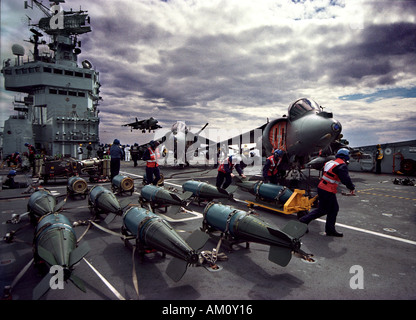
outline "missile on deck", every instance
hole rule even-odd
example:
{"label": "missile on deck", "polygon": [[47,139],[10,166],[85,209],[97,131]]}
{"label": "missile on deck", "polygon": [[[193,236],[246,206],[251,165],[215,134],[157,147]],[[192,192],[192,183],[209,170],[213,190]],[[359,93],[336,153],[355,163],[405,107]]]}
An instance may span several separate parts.
{"label": "missile on deck", "polygon": [[54,213],[58,211],[62,208],[66,201],[66,198],[57,205],[56,198],[47,190],[38,190],[31,195],[28,202],[27,206],[27,210],[29,213],[30,219],[32,223],[37,224],[37,220],[41,217],[51,213]]}
{"label": "missile on deck", "polygon": [[234,179],[237,186],[263,200],[272,201],[277,201],[283,204],[292,196],[293,192],[289,189],[283,186],[267,183],[262,182],[264,181],[253,181],[243,180],[237,177],[238,178]]}
{"label": "missile on deck", "polygon": [[[77,247],[76,235],[68,219],[62,214],[55,213],[44,216],[40,219],[36,229],[34,240],[34,253],[35,261],[38,265],[43,259],[50,267],[62,266],[63,280],[65,281],[70,280],[80,289],[85,292],[85,287],[82,280],[73,274],[74,265],[80,261],[89,251],[89,247],[87,243]],[[38,299],[50,289],[50,282],[53,274],[48,273],[35,288],[33,292],[33,299]]]}
{"label": "missile on deck", "polygon": [[305,190],[296,189],[293,191],[284,186],[277,185],[263,182],[264,181],[250,181],[246,179],[241,179],[237,177],[234,177],[234,181],[236,185],[246,191],[247,191],[256,196],[256,202],[245,200],[250,207],[257,205],[278,212],[286,214],[298,213],[298,215],[311,209],[314,202],[317,198],[317,196],[310,198],[305,195]]}
{"label": "missile on deck", "polygon": [[233,200],[233,193],[237,190],[237,186],[230,186],[226,189],[219,188],[213,185],[203,182],[190,180],[185,182],[182,186],[183,190],[187,192],[189,191],[193,193],[193,195],[199,204],[203,200],[211,201],[215,199],[224,199]]}
{"label": "missile on deck", "polygon": [[74,196],[79,195],[84,196],[84,200],[88,192],[88,185],[86,181],[82,178],[78,176],[73,176],[68,179],[67,188],[67,193],[72,196]]}
{"label": "missile on deck", "polygon": [[147,201],[151,206],[153,210],[156,207],[169,205],[171,207],[169,211],[172,213],[176,213],[180,211],[182,207],[186,207],[189,203],[188,199],[193,195],[192,192],[186,192],[181,195],[169,191],[161,187],[150,185],[145,185],[141,190],[141,200],[142,204]]}
{"label": "missile on deck", "polygon": [[210,232],[219,231],[224,233],[225,239],[230,245],[230,247],[234,244],[244,242],[253,242],[268,245],[270,245],[269,260],[283,267],[287,265],[291,259],[291,252],[293,251],[307,257],[307,254],[300,249],[301,245],[300,238],[307,232],[307,225],[296,221],[291,221],[281,230],[271,225],[255,216],[244,211],[238,210],[232,207],[211,202],[205,207],[203,215],[204,215],[202,230],[206,232]]}
{"label": "missile on deck", "polygon": [[113,221],[116,215],[122,215],[123,211],[119,201],[114,194],[114,193],[102,186],[94,186],[89,193],[89,197],[88,201],[91,212],[93,209],[97,214],[106,213],[108,214],[105,221],[108,224]]}
{"label": "missile on deck", "polygon": [[117,175],[111,180],[112,185],[112,189],[113,193],[117,193],[121,194],[124,192],[130,192],[130,196],[133,193],[134,189],[134,183],[133,179],[127,176],[121,175]]}
{"label": "missile on deck", "polygon": [[136,239],[136,243],[138,250],[142,253],[147,249],[154,249],[173,256],[174,258],[169,264],[166,271],[169,277],[175,281],[179,281],[186,271],[188,265],[197,264],[199,259],[198,251],[204,246],[209,237],[207,234],[197,230],[189,236],[186,241],[181,238],[168,222],[150,211],[143,208],[136,207],[132,207],[123,214],[123,222],[122,233],[129,236],[133,235]]}

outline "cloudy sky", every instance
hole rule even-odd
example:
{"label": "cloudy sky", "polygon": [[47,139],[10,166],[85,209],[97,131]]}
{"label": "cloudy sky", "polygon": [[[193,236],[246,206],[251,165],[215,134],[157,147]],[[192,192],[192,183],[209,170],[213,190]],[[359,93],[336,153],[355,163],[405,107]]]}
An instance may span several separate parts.
{"label": "cloudy sky", "polygon": [[[316,0],[258,0],[139,0],[135,1],[121,0],[67,0],[63,9],[88,9],[93,32],[82,36],[82,52],[78,61],[88,59],[100,73],[102,102],[101,107],[101,141],[107,143],[118,137],[122,143],[146,142],[150,136],[121,126],[121,124],[153,116],[165,127],[170,127],[175,120],[184,120],[196,131],[208,121],[211,129],[235,129],[247,131],[265,123],[267,118],[273,119],[286,114],[288,105],[298,98],[307,97],[314,99],[342,123],[344,136],[353,147],[372,144],[416,139],[416,1]],[[26,27],[26,14],[34,20],[42,15],[39,10],[24,10],[23,1],[1,0],[1,61],[12,57],[10,46],[15,42],[30,48],[23,40],[29,38],[30,32]],[[11,102],[15,94],[4,90],[4,80],[0,82],[0,126],[12,111]]]}

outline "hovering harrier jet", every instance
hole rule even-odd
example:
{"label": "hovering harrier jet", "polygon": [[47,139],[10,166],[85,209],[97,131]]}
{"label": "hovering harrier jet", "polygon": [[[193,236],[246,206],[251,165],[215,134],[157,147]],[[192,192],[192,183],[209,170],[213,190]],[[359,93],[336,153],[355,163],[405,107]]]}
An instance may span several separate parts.
{"label": "hovering harrier jet", "polygon": [[123,125],[121,126],[129,126],[131,127],[131,131],[133,131],[133,129],[138,129],[142,130],[142,133],[145,133],[147,129],[149,132],[149,134],[151,130],[155,130],[161,128],[161,126],[157,124],[158,122],[158,120],[154,119],[155,118],[151,117],[148,119],[142,120],[138,120],[136,116],[136,121],[134,122]]}

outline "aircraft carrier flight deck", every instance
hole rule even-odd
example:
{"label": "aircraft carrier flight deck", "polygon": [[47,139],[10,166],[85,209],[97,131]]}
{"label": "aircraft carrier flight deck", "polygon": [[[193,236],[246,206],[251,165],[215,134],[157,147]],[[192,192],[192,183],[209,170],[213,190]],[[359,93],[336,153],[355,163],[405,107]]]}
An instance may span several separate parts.
{"label": "aircraft carrier flight deck", "polygon": [[[341,195],[342,187],[337,196],[340,207],[336,229],[344,234],[342,238],[325,236],[325,217],[310,223],[308,232],[301,238],[303,251],[313,254],[312,259],[304,259],[294,254],[285,268],[268,260],[268,246],[251,242],[248,249],[244,243],[234,245],[232,252],[220,245],[215,269],[205,264],[189,266],[183,277],[176,283],[165,273],[172,256],[155,252],[147,253],[142,260],[136,252],[134,259],[135,272],[137,276],[138,296],[134,287],[132,276],[133,265],[132,250],[119,236],[122,224],[122,216],[117,216],[107,225],[104,221],[106,214],[95,220],[96,224],[114,231],[117,235],[109,234],[91,224],[87,232],[87,226],[82,224],[74,228],[77,238],[82,237],[80,244],[87,242],[90,249],[83,259],[75,265],[73,273],[85,283],[86,293],[82,292],[70,281],[64,282],[64,289],[50,290],[42,296],[41,300],[210,300],[365,300],[370,299],[411,300],[416,299],[416,214],[416,187],[394,184],[395,175],[358,172],[349,172],[356,187],[356,196]],[[30,261],[33,257],[34,226],[30,224],[28,216],[22,217],[18,224],[7,223],[14,215],[26,212],[30,194],[21,193],[26,189],[4,190],[0,192],[1,213],[0,218],[1,251],[0,256],[0,286],[7,294],[7,288],[13,284],[9,297],[14,300],[31,300],[34,289],[43,277]],[[155,213],[165,219],[184,240],[193,232],[202,227],[205,204],[192,203],[185,210],[178,213],[164,212],[156,208]],[[180,169],[161,166],[161,172],[165,175],[165,188],[174,188],[181,195],[183,182],[191,179],[215,184],[217,170],[208,165]],[[130,162],[122,162],[120,173],[134,179],[134,193],[116,195],[122,205],[138,206],[145,166],[142,161],[137,168]],[[87,197],[68,197],[62,212],[71,222],[86,221],[92,217]],[[290,221],[297,221],[297,214],[283,214],[256,206],[252,209],[257,218],[280,228]],[[254,195],[238,189],[234,194],[235,201],[228,203],[239,210],[250,211],[245,200],[254,201]],[[59,199],[65,198],[67,191],[66,180],[50,181],[43,186]],[[211,237],[201,249],[210,252],[217,247],[218,239]],[[311,193],[315,195],[318,176],[318,171],[311,170]],[[111,190],[110,182],[88,183],[89,188],[99,184]],[[27,270],[17,282],[13,282],[26,265]],[[24,182],[28,177],[19,173],[18,178]],[[11,240],[5,241],[12,231],[16,231]],[[4,177],[8,171],[4,168],[1,173]],[[104,284],[104,278],[110,285]]]}

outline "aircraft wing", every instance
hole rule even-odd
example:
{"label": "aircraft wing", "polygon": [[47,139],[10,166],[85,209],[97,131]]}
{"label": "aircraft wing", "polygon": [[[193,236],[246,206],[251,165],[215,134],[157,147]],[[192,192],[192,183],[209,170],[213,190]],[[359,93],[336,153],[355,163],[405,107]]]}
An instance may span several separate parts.
{"label": "aircraft wing", "polygon": [[144,124],[146,120],[138,120],[136,116],[136,121],[134,122],[123,125],[121,126],[131,126],[136,128],[136,127],[138,128],[139,126]]}

